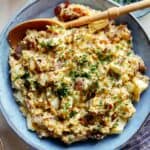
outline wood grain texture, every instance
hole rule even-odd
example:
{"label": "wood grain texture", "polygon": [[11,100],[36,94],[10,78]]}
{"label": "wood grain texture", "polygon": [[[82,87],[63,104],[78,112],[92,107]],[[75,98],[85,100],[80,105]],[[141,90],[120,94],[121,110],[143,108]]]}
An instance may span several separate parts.
{"label": "wood grain texture", "polygon": [[109,9],[102,12],[100,12],[92,16],[85,16],[75,20],[71,21],[70,21],[67,23],[65,23],[65,27],[67,28],[76,27],[87,24],[91,22],[96,21],[102,19],[113,19],[117,18],[117,17],[134,11],[146,8],[149,8],[150,6],[150,0],[144,0],[142,1],[133,3],[125,6],[115,7],[109,8]]}

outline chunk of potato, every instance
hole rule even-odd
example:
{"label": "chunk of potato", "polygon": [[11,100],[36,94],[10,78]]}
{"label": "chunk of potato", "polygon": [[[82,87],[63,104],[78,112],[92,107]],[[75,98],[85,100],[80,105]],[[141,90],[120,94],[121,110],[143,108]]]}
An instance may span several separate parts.
{"label": "chunk of potato", "polygon": [[140,79],[136,77],[133,78],[133,83],[135,84],[134,93],[134,99],[137,101],[139,101],[140,97],[140,95],[148,86],[148,81],[145,81]]}
{"label": "chunk of potato", "polygon": [[125,126],[127,121],[122,119],[119,119],[114,125],[112,129],[110,131],[111,134],[118,134],[122,132]]}

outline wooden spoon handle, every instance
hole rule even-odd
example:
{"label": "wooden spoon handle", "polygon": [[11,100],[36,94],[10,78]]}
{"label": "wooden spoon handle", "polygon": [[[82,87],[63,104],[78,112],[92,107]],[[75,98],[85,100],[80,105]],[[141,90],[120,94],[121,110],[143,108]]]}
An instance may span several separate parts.
{"label": "wooden spoon handle", "polygon": [[76,27],[87,24],[91,22],[96,21],[102,19],[107,19],[105,18],[112,19],[113,19],[124,14],[128,14],[127,13],[135,11],[141,9],[150,7],[150,0],[145,0],[138,2],[124,6],[118,7],[113,7],[106,10],[107,11],[100,12],[93,16],[88,16],[82,17],[78,19],[71,21],[68,22],[64,24],[66,28]]}
{"label": "wooden spoon handle", "polygon": [[138,2],[124,6],[117,8],[120,10],[118,10],[120,14],[121,15],[131,12],[146,8],[150,7],[150,0],[145,0]]}

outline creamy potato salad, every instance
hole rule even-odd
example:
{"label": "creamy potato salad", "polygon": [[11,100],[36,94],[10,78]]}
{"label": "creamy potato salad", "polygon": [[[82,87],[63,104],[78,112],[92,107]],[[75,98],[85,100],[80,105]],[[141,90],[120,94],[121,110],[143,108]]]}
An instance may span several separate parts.
{"label": "creamy potato salad", "polygon": [[[101,139],[107,135],[116,134],[120,134],[123,130],[126,124],[136,111],[133,103],[134,101],[138,102],[140,99],[140,95],[148,86],[149,82],[149,78],[143,74],[146,68],[142,59],[133,52],[132,47],[132,37],[130,32],[126,25],[116,25],[113,21],[102,20],[77,28],[65,29],[57,25],[47,26],[47,30],[43,31],[31,30],[27,30],[26,35],[22,41],[18,43],[18,47],[15,49],[11,49],[9,60],[12,86],[16,100],[19,104],[20,108],[27,120],[27,124],[29,129],[38,133],[39,137],[51,137],[60,139],[65,143],[69,144],[75,142],[88,139]],[[73,4],[68,4],[65,8],[63,3],[60,11],[56,10],[59,17],[64,21],[64,13],[78,10],[82,11],[83,7],[86,15],[90,15],[96,12],[86,7]],[[84,14],[80,12],[77,17],[72,17],[72,19],[82,16]]]}

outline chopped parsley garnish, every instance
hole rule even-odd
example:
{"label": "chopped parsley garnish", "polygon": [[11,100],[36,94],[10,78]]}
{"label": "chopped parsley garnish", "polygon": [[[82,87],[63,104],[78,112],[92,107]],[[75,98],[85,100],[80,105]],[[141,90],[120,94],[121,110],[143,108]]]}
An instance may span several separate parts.
{"label": "chopped parsley garnish", "polygon": [[80,57],[78,61],[78,63],[81,67],[82,66],[88,63],[87,55],[84,55],[80,56]]}
{"label": "chopped parsley garnish", "polygon": [[82,72],[81,70],[81,72],[77,71],[72,71],[71,70],[70,75],[73,79],[74,80],[76,79],[74,78],[81,77],[90,78],[90,76],[91,78],[90,73],[86,72]]}
{"label": "chopped parsley garnish", "polygon": [[113,126],[115,128],[119,125],[117,121]]}
{"label": "chopped parsley garnish", "polygon": [[24,75],[21,77],[22,79],[27,80],[29,77],[30,76],[28,71],[25,71]]}
{"label": "chopped parsley garnish", "polygon": [[71,111],[70,116],[70,118],[74,117],[77,113],[76,111]]}
{"label": "chopped parsley garnish", "polygon": [[133,43],[131,42],[133,41],[129,40],[126,42],[130,45]]}
{"label": "chopped parsley garnish", "polygon": [[80,40],[82,37],[82,35],[77,35],[75,39],[76,40]]}
{"label": "chopped parsley garnish", "polygon": [[59,41],[57,39],[57,41],[54,39],[50,39],[45,41],[44,40],[39,42],[40,46],[48,49],[54,47],[58,45]]}
{"label": "chopped parsley garnish", "polygon": [[20,78],[24,80],[24,85],[26,88],[30,88],[30,83],[28,79],[30,76],[29,72],[27,71],[25,71],[24,75]]}
{"label": "chopped parsley garnish", "polygon": [[118,100],[116,103],[117,106],[118,104],[118,106],[122,104],[123,101],[122,100]]}
{"label": "chopped parsley garnish", "polygon": [[[65,103],[63,107],[63,112],[67,112],[68,110],[71,106],[70,102],[69,101]],[[69,117],[69,116],[68,115],[68,117]]]}
{"label": "chopped parsley garnish", "polygon": [[92,76],[87,72],[82,72],[80,75],[80,77],[90,78]]}
{"label": "chopped parsley garnish", "polygon": [[99,106],[102,106],[103,104],[101,99],[99,102]]}
{"label": "chopped parsley garnish", "polygon": [[65,108],[69,109],[68,108],[70,107],[70,103],[68,101],[65,105]]}
{"label": "chopped parsley garnish", "polygon": [[105,62],[110,62],[112,60],[112,56],[110,55],[104,55],[100,52],[98,52],[97,55],[99,59],[100,62],[107,61]]}
{"label": "chopped parsley garnish", "polygon": [[27,80],[25,80],[24,85],[28,90],[30,87],[30,82]]}
{"label": "chopped parsley garnish", "polygon": [[41,84],[36,81],[33,82],[35,89],[36,89],[40,91],[41,93],[42,87],[43,86],[39,85]]}
{"label": "chopped parsley garnish", "polygon": [[72,71],[68,74],[70,74],[70,76],[74,79],[79,76],[79,73],[76,71]]}
{"label": "chopped parsley garnish", "polygon": [[130,56],[132,53],[130,50],[127,54],[127,56]]}
{"label": "chopped parsley garnish", "polygon": [[92,73],[96,71],[98,66],[99,65],[95,64],[90,66],[92,67],[90,69]]}
{"label": "chopped parsley garnish", "polygon": [[58,88],[57,89],[56,94],[59,96],[57,97],[63,98],[61,97],[66,97],[69,93],[69,89],[67,85],[68,84],[62,83],[60,87]]}
{"label": "chopped parsley garnish", "polygon": [[110,76],[110,80],[113,81],[115,80],[115,77],[114,76]]}

